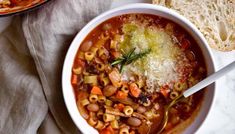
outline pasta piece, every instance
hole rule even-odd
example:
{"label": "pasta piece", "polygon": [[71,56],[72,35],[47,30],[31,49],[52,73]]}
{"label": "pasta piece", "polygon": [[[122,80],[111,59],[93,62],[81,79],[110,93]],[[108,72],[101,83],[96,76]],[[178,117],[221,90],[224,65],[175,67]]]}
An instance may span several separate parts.
{"label": "pasta piece", "polygon": [[115,34],[114,39],[114,40],[120,42],[118,41],[122,41],[122,38],[123,36],[119,34]]}
{"label": "pasta piece", "polygon": [[90,104],[89,100],[87,99],[85,99],[81,101],[82,106],[86,106],[86,105]]}
{"label": "pasta piece", "polygon": [[0,8],[3,7],[7,6],[5,7],[7,7],[11,5],[11,1],[9,0],[0,0]]}
{"label": "pasta piece", "polygon": [[158,104],[157,101],[154,105],[154,109],[157,110],[161,109],[160,108],[159,102]]}
{"label": "pasta piece", "polygon": [[119,134],[129,134],[129,129],[126,127],[122,128],[121,128],[119,132]]}
{"label": "pasta piece", "polygon": [[110,106],[112,106],[113,102],[110,100],[106,99],[105,104],[105,105]]}
{"label": "pasta piece", "polygon": [[94,94],[90,94],[89,99],[90,102],[93,103],[97,102],[98,100],[98,96]]}
{"label": "pasta piece", "polygon": [[90,126],[95,126],[97,123],[97,121],[93,118],[89,118],[88,120],[88,124],[92,125]]}
{"label": "pasta piece", "polygon": [[[82,73],[84,76],[84,80],[85,78],[85,76],[89,76],[91,74],[84,69]],[[84,83],[85,83],[85,82],[84,81]]]}
{"label": "pasta piece", "polygon": [[110,49],[112,49],[117,50],[118,48],[118,42],[120,41],[121,37],[121,35],[117,34],[116,33],[113,40],[111,40],[110,45]]}
{"label": "pasta piece", "polygon": [[108,52],[104,47],[102,47],[98,49],[98,56],[101,57],[104,53],[106,55]]}
{"label": "pasta piece", "polygon": [[132,115],[133,111],[134,111],[132,107],[130,106],[125,106],[123,110],[123,111],[127,116]]}
{"label": "pasta piece", "polygon": [[73,68],[73,74],[74,72],[77,76],[78,75],[82,73],[82,68],[80,67],[76,67],[78,68]]}
{"label": "pasta piece", "polygon": [[107,77],[102,77],[100,81],[100,82],[103,86],[107,86],[110,82],[109,78]]}
{"label": "pasta piece", "polygon": [[139,78],[139,79],[136,83],[140,89],[141,88],[144,87],[145,84],[143,79],[141,78]]}
{"label": "pasta piece", "polygon": [[95,112],[89,112],[89,114],[90,118],[91,118],[95,119],[96,117],[96,116]]}
{"label": "pasta piece", "polygon": [[105,73],[100,73],[99,76],[100,79],[104,78],[105,77],[106,77]]}
{"label": "pasta piece", "polygon": [[79,51],[77,57],[80,59],[85,60],[85,53],[81,51]]}
{"label": "pasta piece", "polygon": [[189,105],[185,104],[183,105],[183,109],[185,112],[189,112],[191,109]]}
{"label": "pasta piece", "polygon": [[103,114],[103,110],[100,109],[97,113],[97,117],[102,117],[104,113]]}
{"label": "pasta piece", "polygon": [[94,46],[98,48],[102,47],[106,42],[109,38],[109,36],[104,36],[103,33],[100,37],[100,39],[96,42]]}
{"label": "pasta piece", "polygon": [[120,120],[121,117],[119,116],[115,116],[116,121],[117,120]]}
{"label": "pasta piece", "polygon": [[148,98],[147,101],[143,103],[144,107],[145,105],[146,107],[151,105],[151,102]]}
{"label": "pasta piece", "polygon": [[95,54],[97,53],[98,49],[97,47],[91,47],[91,50],[90,51]]}
{"label": "pasta piece", "polygon": [[174,89],[177,91],[182,91],[188,88],[188,86],[186,82],[176,82],[174,85]]}
{"label": "pasta piece", "polygon": [[179,93],[175,91],[173,91],[171,92],[169,97],[171,97],[169,98],[173,100],[180,95],[179,94]]}
{"label": "pasta piece", "polygon": [[95,54],[96,53],[90,52],[85,52],[85,59],[88,61],[90,61],[94,58]]}
{"label": "pasta piece", "polygon": [[198,72],[202,74],[206,72],[206,70],[202,67],[200,66],[198,70]]}
{"label": "pasta piece", "polygon": [[113,120],[112,122],[111,120],[111,127],[115,129],[118,129],[119,127],[118,121],[117,120]]}
{"label": "pasta piece", "polygon": [[105,65],[103,64],[97,64],[96,68],[97,68],[98,71],[104,71],[105,67]]}
{"label": "pasta piece", "polygon": [[95,127],[96,129],[100,130],[104,128],[104,123],[101,121],[99,119]]}
{"label": "pasta piece", "polygon": [[191,87],[198,83],[200,81],[195,78],[191,76],[191,77],[188,78],[188,83],[190,88]]}
{"label": "pasta piece", "polygon": [[86,84],[97,85],[98,81],[97,79],[97,75],[92,75],[88,76],[84,76],[84,83]]}
{"label": "pasta piece", "polygon": [[110,45],[110,49],[115,49],[116,51],[117,47],[117,44],[118,42],[114,40],[111,40]]}
{"label": "pasta piece", "polygon": [[148,120],[150,120],[154,118],[159,116],[159,114],[156,114],[151,110],[148,111],[143,114],[147,117]]}
{"label": "pasta piece", "polygon": [[128,85],[126,82],[125,84],[123,83],[121,88],[121,92],[122,91],[126,93],[128,93],[129,92]]}
{"label": "pasta piece", "polygon": [[115,116],[114,115],[105,113],[103,116],[103,117],[104,122],[109,122],[115,120]]}
{"label": "pasta piece", "polygon": [[107,30],[111,30],[112,26],[110,23],[106,23],[102,26],[102,30],[109,31]]}
{"label": "pasta piece", "polygon": [[104,96],[98,96],[98,102],[101,103],[105,103],[106,99],[106,97]]}
{"label": "pasta piece", "polygon": [[148,111],[144,113],[145,115],[148,119],[152,119],[153,118],[153,114],[152,111]]}

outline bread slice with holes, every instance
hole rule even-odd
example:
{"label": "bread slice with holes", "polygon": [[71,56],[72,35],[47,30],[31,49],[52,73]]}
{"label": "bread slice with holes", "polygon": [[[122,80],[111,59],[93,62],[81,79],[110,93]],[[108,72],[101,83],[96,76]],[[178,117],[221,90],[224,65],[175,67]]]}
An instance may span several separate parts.
{"label": "bread slice with holes", "polygon": [[161,5],[175,10],[187,18],[198,27],[199,30],[203,33],[209,44],[212,48],[222,51],[228,51],[235,50],[235,0],[153,0],[154,5],[155,4]]}

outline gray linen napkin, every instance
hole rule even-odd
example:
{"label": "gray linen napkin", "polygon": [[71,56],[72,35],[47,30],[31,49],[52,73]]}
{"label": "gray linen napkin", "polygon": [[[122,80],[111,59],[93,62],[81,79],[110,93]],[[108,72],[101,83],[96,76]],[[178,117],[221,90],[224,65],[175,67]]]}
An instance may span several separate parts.
{"label": "gray linen napkin", "polygon": [[48,109],[47,103],[43,93],[42,87],[32,58],[29,52],[26,42],[24,38],[22,29],[21,24],[21,18],[16,17],[10,27],[5,30],[0,37],[0,134],[31,134],[36,133],[38,128],[45,117],[47,113]]}
{"label": "gray linen napkin", "polygon": [[80,29],[89,21],[96,16],[110,7],[111,0],[53,0],[42,8],[27,14],[23,15],[22,25],[16,24],[21,20],[14,20],[12,25],[2,34],[4,34],[3,38],[0,38],[0,115],[0,133],[13,134],[31,134],[36,132],[48,112],[48,107],[62,133],[80,133],[71,120],[65,107],[62,95],[61,82],[61,75],[64,58],[67,50],[72,40]]}

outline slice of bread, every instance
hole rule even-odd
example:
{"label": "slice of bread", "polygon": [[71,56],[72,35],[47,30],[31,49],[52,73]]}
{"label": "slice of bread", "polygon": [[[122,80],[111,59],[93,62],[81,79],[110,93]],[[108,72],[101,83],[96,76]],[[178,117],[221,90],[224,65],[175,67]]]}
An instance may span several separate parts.
{"label": "slice of bread", "polygon": [[155,4],[161,5],[175,10],[188,19],[197,26],[199,30],[203,33],[209,44],[212,48],[222,51],[228,51],[235,50],[235,0],[153,0],[154,5]]}

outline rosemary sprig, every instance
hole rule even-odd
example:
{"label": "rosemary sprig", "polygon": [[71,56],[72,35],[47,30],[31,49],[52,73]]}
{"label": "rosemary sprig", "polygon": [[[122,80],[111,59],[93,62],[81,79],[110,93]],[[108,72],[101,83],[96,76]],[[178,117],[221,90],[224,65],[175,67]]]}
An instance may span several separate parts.
{"label": "rosemary sprig", "polygon": [[135,53],[135,49],[137,48],[135,48],[131,49],[128,53],[124,54],[123,52],[123,56],[114,60],[111,64],[112,66],[120,64],[120,72],[122,72],[124,66],[129,64],[143,57],[151,52],[151,49],[148,49],[144,51],[139,53]]}

